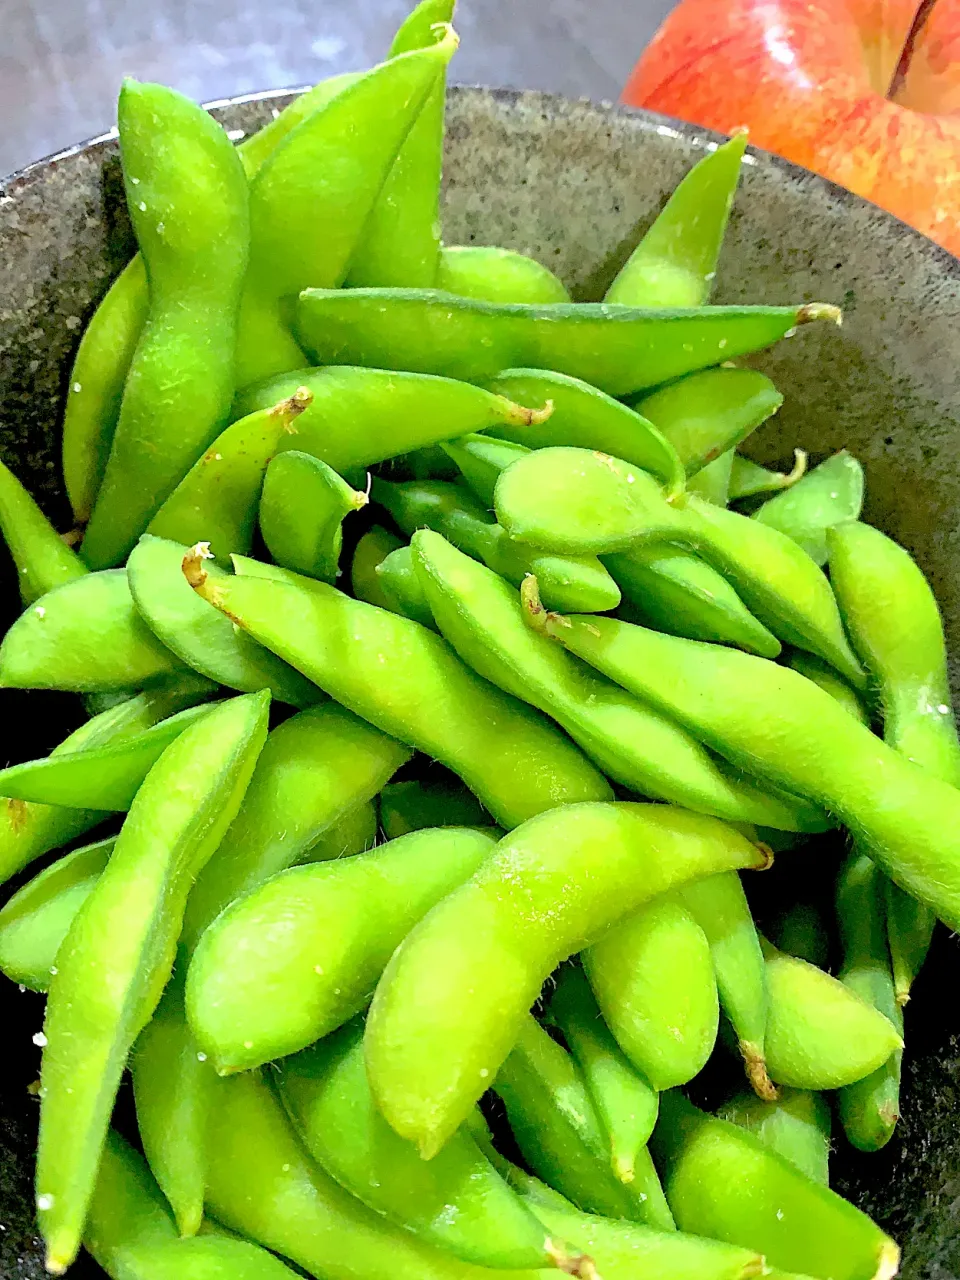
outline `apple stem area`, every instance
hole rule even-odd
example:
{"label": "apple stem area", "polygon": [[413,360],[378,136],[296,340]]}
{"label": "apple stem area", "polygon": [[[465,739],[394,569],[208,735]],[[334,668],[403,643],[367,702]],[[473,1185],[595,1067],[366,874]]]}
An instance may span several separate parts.
{"label": "apple stem area", "polygon": [[919,40],[939,0],[921,0],[906,38],[886,96],[890,100],[896,99],[905,82]]}

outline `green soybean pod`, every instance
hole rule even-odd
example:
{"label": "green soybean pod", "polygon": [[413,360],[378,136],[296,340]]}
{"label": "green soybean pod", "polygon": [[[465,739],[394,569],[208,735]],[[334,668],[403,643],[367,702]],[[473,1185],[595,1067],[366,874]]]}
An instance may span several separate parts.
{"label": "green soybean pod", "polygon": [[394,534],[379,526],[373,526],[358,542],[353,555],[350,584],[354,597],[369,604],[393,611],[390,600],[384,590],[384,585],[376,572],[377,566],[392,552],[403,547],[404,543]]}
{"label": "green soybean pod", "polygon": [[559,1028],[583,1076],[587,1089],[608,1137],[610,1157],[614,1173],[621,1182],[633,1182],[638,1157],[644,1149],[656,1122],[659,1095],[633,1068],[607,1028],[583,972],[574,964],[561,967],[549,1006],[549,1017]]}
{"label": "green soybean pod", "polygon": [[203,1215],[206,1157],[206,1124],[214,1076],[187,1023],[184,1006],[184,966],[181,957],[152,1017],[140,1033],[131,1051],[130,1064],[139,1134],[151,1170],[172,1209],[182,1238],[197,1235]]}
{"label": "green soybean pod", "polygon": [[59,586],[29,607],[11,626],[0,645],[0,687],[65,689],[80,692],[110,691],[137,688],[163,678],[187,673],[188,667],[152,633],[136,609],[125,569],[95,572]]}
{"label": "green soybean pod", "polygon": [[364,1008],[393,949],[434,904],[472,875],[493,850],[498,832],[465,828],[417,831],[351,859],[293,868],[260,885],[228,907],[202,936],[188,973],[187,1012],[201,1046],[221,1072],[244,1070],[300,1050],[337,1028]]}
{"label": "green soybean pod", "polygon": [[514,461],[531,451],[525,444],[478,433],[473,433],[445,443],[440,446],[444,453],[453,460],[466,484],[484,506],[492,510],[495,485],[500,473]]}
{"label": "green soybean pod", "polygon": [[859,694],[828,664],[822,659],[813,654],[799,650],[790,650],[786,656],[786,665],[803,675],[828,693],[856,719],[862,724],[869,727],[871,722],[870,714]]}
{"label": "green soybean pod", "polygon": [[[570,295],[560,279],[532,257],[505,248],[469,245],[467,246],[442,246],[435,280],[419,282],[456,295],[496,303],[524,303],[537,304],[570,303]],[[402,282],[370,277],[365,283],[374,286]],[[403,283],[412,285],[417,283],[411,280]]]}
{"label": "green soybean pod", "polygon": [[455,776],[433,766],[427,779],[392,782],[382,789],[379,799],[380,823],[387,838],[393,839],[417,830],[446,826],[489,826],[490,819],[476,798]]}
{"label": "green soybean pod", "polygon": [[708,300],[716,273],[717,262],[739,178],[740,168],[747,141],[746,131],[741,131],[703,157],[678,185],[665,206],[617,276],[605,295],[605,302],[649,306],[701,306]]}
{"label": "green soybean pod", "polygon": [[[546,977],[565,959],[597,939],[608,928],[680,882],[736,866],[760,866],[765,855],[732,828],[712,818],[661,805],[591,803],[563,806],[531,819],[501,841],[495,852],[468,882],[450,894],[417,925],[392,956],[377,987],[367,1026],[367,1063],[374,1095],[389,1124],[430,1158],[460,1124],[505,1060]],[[464,987],[475,991],[468,1008],[461,1000]]]}
{"label": "green soybean pod", "polygon": [[284,1061],[279,1078],[280,1095],[307,1149],[324,1169],[369,1208],[428,1242],[478,1266],[513,1269],[558,1266],[569,1273],[578,1271],[577,1260],[569,1257],[558,1242],[552,1241],[534,1216],[492,1166],[468,1132],[461,1128],[432,1162],[422,1161],[414,1147],[395,1134],[376,1110],[370,1092],[363,1055],[363,1022],[352,1022],[311,1048]]}
{"label": "green soybean pod", "polygon": [[7,545],[15,568],[20,595],[24,605],[29,605],[55,587],[83,576],[88,572],[87,566],[57,533],[28,492],[12,472],[0,461],[0,533]]}
{"label": "green soybean pod", "polygon": [[734,1124],[698,1111],[675,1090],[661,1098],[661,1117],[652,1141],[669,1200],[680,1229],[761,1251],[768,1266],[799,1272],[825,1280],[891,1280],[899,1266],[899,1249],[864,1213],[803,1173],[752,1134]]}
{"label": "green soybean pod", "polygon": [[573,376],[619,398],[716,363],[771,346],[795,328],[817,320],[837,321],[841,312],[835,307],[818,303],[792,307],[715,307],[698,309],[654,310],[601,303],[533,304],[496,304],[458,297],[439,290],[307,288],[301,293],[297,309],[297,333],[305,349],[321,364],[348,364],[442,375],[485,384],[509,367],[545,368]]}
{"label": "green soybean pod", "polygon": [[[884,1015],[902,1037],[904,1020],[896,998],[887,937],[887,921],[882,872],[866,854],[851,853],[845,861],[837,880],[836,911],[843,956],[838,978],[847,986]],[[881,1149],[891,1139],[899,1117],[899,1101],[902,1052],[897,1049],[870,1075],[839,1090],[837,1099],[839,1115],[849,1141],[860,1150],[872,1151]]]}
{"label": "green soybean pod", "polygon": [[234,390],[233,354],[237,333],[237,315],[249,244],[248,192],[243,168],[224,130],[208,113],[173,90],[126,80],[121,91],[118,112],[127,201],[146,268],[150,298],[148,315],[127,375],[121,408],[104,475],[80,551],[91,568],[106,568],[123,560],[155,512],[226,423]]}
{"label": "green soybean pod", "polygon": [[[236,558],[237,577],[217,579],[207,576],[202,563],[187,566],[195,590],[254,638],[290,662],[347,707],[393,737],[440,760],[460,776],[499,823],[508,827],[557,804],[610,796],[609,786],[596,769],[548,722],[492,688],[465,668],[442,640],[418,624],[347,597],[328,585],[267,568],[273,579],[251,576],[264,571],[256,562]],[[353,642],[345,648],[340,637],[350,635]]]}
{"label": "green soybean pod", "polygon": [[303,387],[273,407],[253,413],[227,427],[206,450],[160,508],[147,527],[148,534],[190,546],[201,540],[209,544],[214,555],[223,562],[233,553],[247,553],[251,549],[258,506],[268,464],[285,435],[296,434],[295,421],[312,400],[311,393]]}
{"label": "green soybean pod", "polygon": [[331,825],[309,848],[301,858],[302,862],[319,862],[349,857],[369,851],[377,844],[379,822],[377,806],[374,800],[368,800],[353,807]]}
{"label": "green soybean pod", "polygon": [[786,491],[803,478],[807,470],[807,455],[802,449],[794,449],[794,465],[790,472],[778,472],[768,469],[737,453],[733,454],[729,486],[729,499],[731,503],[766,493]]}
{"label": "green soybean pod", "polygon": [[421,583],[437,625],[462,659],[485,679],[553,717],[608,775],[638,794],[661,798],[733,821],[752,821],[791,828],[822,825],[822,818],[805,806],[792,806],[789,799],[768,794],[721,770],[700,743],[638,700],[627,697],[607,681],[598,679],[525,625],[522,602],[502,579],[429,530],[415,533],[411,544]]}
{"label": "green soybean pod", "polygon": [[47,991],[56,970],[57,953],[77,913],[92,891],[108,861],[116,839],[112,838],[75,850],[54,862],[34,877],[8,900],[0,911],[0,970],[13,981],[35,991]]}
{"label": "green soybean pod", "polygon": [[743,1093],[728,1101],[718,1112],[719,1117],[735,1124],[758,1137],[765,1145],[793,1164],[812,1180],[826,1186],[829,1182],[828,1164],[831,1145],[831,1113],[829,1103],[821,1093],[784,1088],[774,1100],[764,1100],[753,1093]]}
{"label": "green soybean pod", "polygon": [[788,489],[769,499],[753,514],[752,518],[793,538],[821,566],[828,559],[827,530],[839,524],[858,520],[862,509],[864,490],[863,468],[854,456],[843,450],[819,464]]}
{"label": "green soybean pod", "polygon": [[759,1097],[769,1100],[777,1095],[767,1073],[764,1050],[768,1005],[765,962],[756,928],[739,876],[731,872],[690,883],[678,891],[678,896],[702,929],[709,943],[721,1005],[734,1030],[749,1082]]}
{"label": "green soybean pod", "polygon": [[[636,401],[636,411],[650,421],[675,450],[690,478],[730,453],[724,465],[730,472],[736,464],[731,450],[778,411],[784,399],[767,376],[755,370],[720,367],[689,374]],[[603,451],[622,457],[611,449]]]}
{"label": "green soybean pod", "polygon": [[[46,1244],[46,1265],[51,1274],[62,1274],[77,1254],[116,1092],[130,1048],[154,1011],[171,970],[187,892],[236,813],[266,736],[269,693],[231,699],[179,736],[151,770],[132,806],[106,869],[74,921],[61,949],[46,1008],[36,1189],[39,1221]],[[103,980],[91,985],[91,970]]]}
{"label": "green soybean pod", "polygon": [[324,462],[306,453],[291,450],[276,457],[267,465],[259,507],[260,530],[272,558],[283,567],[326,581],[334,582],[339,572],[339,559],[342,546],[342,522],[350,512],[360,510],[368,501],[366,493],[356,491],[335,471]]}
{"label": "green soybean pod", "polygon": [[714,1048],[719,1025],[719,1005],[716,979],[708,939],[678,893],[661,895],[607,933],[583,953],[584,968],[604,1019],[624,1053],[657,1092],[688,1082],[703,1068]]}
{"label": "green soybean pod", "polygon": [[688,493],[715,507],[724,508],[728,506],[733,455],[732,451],[727,451],[700,469],[688,482]]}
{"label": "green soybean pod", "polygon": [[[230,621],[197,597],[184,580],[182,565],[186,555],[195,553],[182,544],[145,534],[128,559],[127,576],[138,623],[166,652],[220,684],[249,693],[267,686],[279,700],[302,709],[321,700],[322,694],[308,679],[234,627]],[[213,580],[222,580],[230,575],[211,562],[205,570]],[[204,544],[199,544],[204,555],[210,555]],[[0,677],[3,654],[0,646]]]}
{"label": "green soybean pod", "polygon": [[[188,898],[181,941],[189,954],[195,948],[202,933],[221,911],[274,875],[304,858],[320,859],[317,842],[357,806],[369,802],[410,757],[409,750],[330,701],[292,717],[270,732],[240,809],[222,843],[202,871]],[[341,849],[335,844],[329,852],[337,857]]]}
{"label": "green soybean pod", "polygon": [[379,581],[381,596],[381,607],[411,619],[434,631],[438,630],[415,568],[410,545],[404,545],[389,554],[376,566],[375,573]]}
{"label": "green soybean pod", "polygon": [[492,1086],[505,1105],[511,1129],[525,1160],[540,1176],[583,1209],[646,1223],[665,1231],[674,1230],[674,1223],[646,1148],[636,1153],[634,1179],[627,1185],[616,1178],[611,1167],[607,1140],[583,1079],[573,1058],[529,1014],[524,1020],[516,1044],[501,1067]]}

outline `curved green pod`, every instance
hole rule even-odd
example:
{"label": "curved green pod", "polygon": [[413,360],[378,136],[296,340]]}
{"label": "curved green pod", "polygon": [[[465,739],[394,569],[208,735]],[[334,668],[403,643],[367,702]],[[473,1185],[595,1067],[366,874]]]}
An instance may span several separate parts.
{"label": "curved green pod", "polygon": [[500,473],[514,461],[530,452],[530,448],[525,444],[481,433],[472,433],[440,445],[442,451],[455,463],[462,478],[477,498],[488,510],[492,510],[495,485]]}
{"label": "curved green pod", "polygon": [[11,625],[0,646],[0,687],[64,689],[79,692],[93,692],[136,689],[163,678],[183,674],[189,669],[149,628],[135,606],[127,571],[120,569],[91,573],[54,589],[31,606]]}
{"label": "curved green pod", "polygon": [[376,1110],[370,1092],[363,1055],[363,1024],[353,1022],[314,1046],[284,1061],[279,1078],[280,1094],[308,1150],[326,1171],[370,1208],[424,1240],[479,1266],[515,1269],[549,1267],[561,1259],[571,1271],[576,1267],[562,1256],[562,1245],[549,1239],[541,1225],[493,1167],[466,1129],[459,1130],[432,1162],[422,1161],[414,1147],[395,1134]]}
{"label": "curved green pod", "polygon": [[635,1153],[634,1177],[627,1185],[616,1177],[610,1164],[608,1143],[579,1069],[569,1053],[556,1043],[530,1014],[523,1021],[516,1044],[500,1068],[492,1087],[504,1104],[514,1138],[528,1164],[581,1208],[619,1218],[644,1222],[670,1232],[675,1226],[646,1146]]}
{"label": "curved green pod", "polygon": [[366,493],[356,491],[331,467],[306,452],[290,451],[275,457],[267,466],[259,502],[260,529],[271,556],[281,566],[331,583],[339,574],[339,559],[342,548],[342,523],[350,512],[360,510],[368,501]]}
{"label": "curved green pod", "polygon": [[533,449],[561,445],[595,449],[622,458],[658,476],[666,486],[668,494],[676,494],[684,488],[684,464],[674,446],[649,419],[583,381],[547,370],[518,368],[505,370],[487,384],[489,390],[526,404],[553,403],[553,412],[544,422],[532,424],[529,428],[515,428],[508,425],[492,427],[489,433]]}
{"label": "curved green pod", "polygon": [[[188,890],[238,810],[267,731],[269,692],[228,700],[179,736],[151,770],[130,810],[107,867],[73,923],[57,957],[57,969],[46,1007],[36,1188],[39,1224],[46,1243],[47,1270],[59,1275],[77,1254],[116,1093],[130,1048],[153,1013],[171,970]],[[91,985],[93,968],[103,980]]]}
{"label": "curved green pod", "polygon": [[729,499],[731,503],[766,493],[776,493],[790,488],[806,475],[807,465],[807,455],[803,450],[794,449],[795,461],[791,472],[776,472],[761,466],[745,456],[738,454],[733,454],[729,487]]}
{"label": "curved green pod", "polygon": [[[819,802],[851,829],[858,842],[901,887],[929,906],[952,927],[960,926],[960,838],[960,802],[956,789],[913,764],[870,732],[828,694],[795,671],[734,650],[669,636],[596,615],[554,621],[548,615],[545,629],[567,648],[630,691],[673,716],[728,759],[771,783]],[[777,724],[770,725],[769,707],[778,707]]]}
{"label": "curved green pod", "polygon": [[31,496],[9,468],[0,461],[0,531],[12,558],[22,601],[26,607],[57,586],[83,576],[89,572],[87,566],[55,530]]}
{"label": "curved green pod", "polygon": [[777,658],[782,647],[775,635],[753,616],[721,573],[696,555],[678,546],[654,543],[603,557],[603,561],[622,590],[630,618],[668,633],[708,642],[730,644],[766,658]]}
{"label": "curved green pod", "polygon": [[126,80],[120,92],[118,116],[127,203],[146,268],[150,300],[146,320],[127,374],[119,416],[102,481],[80,551],[88,566],[101,569],[122,562],[151,517],[226,423],[235,387],[233,362],[241,288],[247,263],[250,229],[247,182],[240,160],[221,126],[206,111],[171,89]]}
{"label": "curved green pod", "polygon": [[891,1280],[899,1266],[899,1251],[895,1243],[863,1213],[824,1186],[814,1182],[752,1134],[727,1121],[696,1110],[676,1090],[661,1099],[661,1117],[652,1141],[669,1200],[680,1229],[756,1250],[764,1255],[767,1266],[794,1271],[824,1280]]}
{"label": "curved green pod", "polygon": [[604,935],[582,954],[583,966],[606,1023],[631,1063],[658,1093],[689,1081],[703,1068],[713,1050],[720,1022],[717,984],[708,939],[678,893],[658,897]]}
{"label": "curved green pod", "polygon": [[829,1103],[824,1095],[816,1092],[783,1088],[775,1100],[763,1100],[754,1093],[744,1093],[728,1101],[717,1113],[720,1118],[731,1122],[756,1136],[768,1147],[793,1164],[810,1179],[825,1186],[829,1184],[829,1157],[831,1146],[831,1112]]}
{"label": "curved green pod", "polygon": [[262,164],[250,186],[250,261],[240,309],[236,381],[239,386],[302,366],[303,357],[285,322],[282,301],[312,283],[335,289],[343,282],[370,216],[402,146],[459,43],[451,27],[445,26],[434,43],[393,57],[353,81],[290,132]]}
{"label": "curved green pod", "polygon": [[445,826],[485,826],[491,821],[476,798],[452,775],[438,777],[435,766],[425,780],[407,780],[388,784],[382,789],[379,799],[380,823],[387,838],[393,839],[417,830]]}
{"label": "curved green pod", "polygon": [[759,938],[740,878],[734,871],[694,882],[681,888],[676,894],[704,932],[710,948],[720,1003],[734,1030],[750,1084],[759,1096],[769,1100],[777,1095],[767,1073],[764,1047],[768,1009],[765,964]]}
{"label": "curved green pod", "polygon": [[434,631],[438,630],[415,568],[411,548],[406,544],[387,555],[376,567],[375,572],[379,585],[381,607],[411,619]]}
{"label": "curved green pod", "polygon": [[[441,248],[436,276],[427,285],[457,296],[495,303],[520,303],[537,304],[570,303],[570,294],[557,276],[528,255],[493,246],[445,246]],[[371,279],[363,282],[375,286],[400,282]]]}
{"label": "curved green pod", "polygon": [[116,839],[111,837],[103,841],[75,850],[54,862],[34,877],[6,902],[0,912],[0,969],[12,981],[36,991],[47,991],[56,970],[57,953],[76,915],[91,893],[107,863]]}
{"label": "curved green pod", "polygon": [[688,480],[687,493],[715,507],[724,508],[728,506],[734,452],[729,450],[707,464]]}
{"label": "curved green pod", "polygon": [[[731,451],[776,412],[782,404],[784,398],[767,376],[756,370],[720,367],[692,373],[657,390],[635,402],[636,411],[650,421],[678,454],[689,478],[715,464],[719,467],[720,457],[730,454],[725,465],[728,485],[732,485],[732,471],[738,461]],[[625,457],[612,449],[604,449],[615,457]]]}
{"label": "curved green pod", "polygon": [[837,671],[822,659],[813,654],[799,650],[790,650],[786,656],[786,665],[803,675],[828,693],[856,719],[868,728],[871,723],[871,716],[861,697]]}
{"label": "curved green pod", "polygon": [[729,140],[708,153],[686,174],[609,288],[604,302],[648,306],[702,306],[710,296],[723,240],[739,177],[741,163],[747,143],[746,131],[738,131]]}
{"label": "curved green pod", "polygon": [[229,905],[299,860],[319,861],[322,855],[341,856],[341,844],[317,848],[318,843],[359,806],[369,802],[410,757],[410,751],[334,702],[328,702],[289,718],[269,734],[236,819],[192,888],[186,907],[181,941],[189,954],[195,947],[205,928]]}
{"label": "curved green pod", "polygon": [[548,1009],[549,1017],[560,1030],[580,1070],[594,1106],[608,1138],[610,1158],[617,1180],[627,1183],[635,1180],[638,1157],[641,1161],[658,1113],[658,1094],[631,1066],[604,1022],[583,972],[575,964],[561,967]]}
{"label": "curved green pod", "polygon": [[227,427],[210,445],[158,510],[147,527],[148,534],[189,546],[201,541],[208,543],[214,555],[223,562],[233,553],[248,554],[252,544],[259,501],[268,464],[286,435],[296,435],[295,422],[313,398],[303,387],[288,398],[267,409],[253,413]]}
{"label": "curved green pod", "polygon": [[465,828],[418,831],[351,859],[294,868],[274,877],[228,907],[202,937],[188,970],[187,1013],[199,1042],[221,1073],[246,1069],[300,1050],[338,1027],[365,1007],[392,951],[415,924],[438,901],[472,875],[493,850],[497,835]]}
{"label": "curved green pod", "polygon": [[[367,1026],[367,1064],[375,1097],[389,1123],[429,1158],[457,1128],[504,1061],[545,979],[560,963],[656,895],[700,874],[763,864],[764,854],[732,828],[712,818],[661,805],[595,803],[561,807],[535,817],[507,836],[473,877],[434,908],[409,934],[391,958],[377,988]],[[464,987],[475,990],[469,1006],[461,1000]],[[482,990],[471,975],[486,974]]]}
{"label": "curved green pod", "polygon": [[864,476],[862,466],[854,456],[843,450],[819,464],[788,489],[769,499],[753,514],[752,518],[791,537],[820,565],[826,563],[828,556],[827,530],[838,525],[858,520],[862,509],[864,494]]}
{"label": "curved green pod", "polygon": [[[304,708],[321,700],[322,694],[307,678],[241,632],[189,589],[181,567],[190,549],[181,544],[147,535],[141,539],[129,558],[126,572],[138,619],[158,645],[162,641],[166,652],[222,685],[249,693],[267,686],[280,701]],[[228,573],[211,562],[204,571],[215,581],[228,579]],[[0,671],[2,675],[2,651],[0,647]]]}
{"label": "curved green pod", "polygon": [[[195,590],[255,639],[289,661],[342,704],[397,739],[440,760],[460,776],[499,823],[509,827],[542,810],[573,801],[605,798],[611,794],[607,782],[550,723],[493,689],[465,668],[443,641],[418,624],[347,597],[329,586],[237,557],[237,577],[208,577],[202,563],[190,569]],[[345,647],[340,638],[350,634],[353,643]]]}
{"label": "curved green pod", "polygon": [[647,542],[674,542],[693,548],[729,577],[746,605],[779,639],[822,656],[859,689],[867,679],[846,638],[837,604],[827,578],[794,541],[778,531],[686,492],[669,506],[653,478],[617,459],[576,449],[554,448],[537,451],[510,466],[497,481],[495,500],[497,518],[513,538],[562,553],[612,552]]}
{"label": "curved green pod", "polygon": [[372,849],[377,843],[379,824],[377,804],[371,799],[354,806],[338,819],[313,842],[299,861],[306,862],[317,862],[354,856]]}
{"label": "curved green pod", "polygon": [[590,672],[526,626],[520,598],[496,574],[457,550],[439,535],[422,529],[412,537],[413,555],[422,586],[437,625],[462,659],[488,681],[553,717],[608,775],[638,794],[664,799],[723,818],[791,828],[820,825],[820,815],[803,805],[792,806],[789,800],[766,793],[722,770],[699,742],[669,720]]}
{"label": "curved green pod", "polygon": [[178,735],[213,710],[209,704],[203,704],[181,711],[136,734],[108,744],[57,754],[0,770],[0,795],[40,804],[117,811],[128,810],[144,778],[163,752]]}
{"label": "curved green pod", "polygon": [[839,321],[839,309],[818,303],[794,307],[712,307],[693,310],[654,310],[601,303],[547,304],[496,304],[462,298],[433,289],[336,289],[306,288],[300,296],[297,311],[297,333],[302,345],[321,364],[349,364],[435,374],[486,384],[506,368],[547,368],[580,379],[617,398],[735,357],[773,345],[798,326],[818,320]]}
{"label": "curved green pod", "polygon": [[561,601],[577,599],[582,602],[577,608],[589,612],[613,609],[621,602],[620,590],[608,571],[595,556],[557,556],[513,542],[475,498],[460,486],[438,481],[422,481],[397,484],[375,478],[372,490],[374,501],[385,507],[399,527],[409,536],[425,526],[442,535],[467,554],[518,587],[530,573],[536,576],[545,600],[553,607],[563,609]]}
{"label": "curved green pod", "polygon": [[392,603],[384,592],[382,583],[376,572],[377,566],[393,551],[405,545],[399,537],[378,525],[376,525],[360,538],[354,551],[350,574],[350,588],[355,598],[375,606],[393,611]]}

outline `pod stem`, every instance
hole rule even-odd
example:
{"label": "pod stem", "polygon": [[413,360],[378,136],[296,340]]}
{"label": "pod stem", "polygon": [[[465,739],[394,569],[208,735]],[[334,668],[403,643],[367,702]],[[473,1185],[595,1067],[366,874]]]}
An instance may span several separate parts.
{"label": "pod stem", "polygon": [[215,559],[210,550],[210,543],[201,542],[192,547],[184,556],[181,565],[183,573],[188,583],[203,599],[216,608],[237,625],[241,626],[240,620],[224,607],[220,591],[205,569],[203,561]]}
{"label": "pod stem", "polygon": [[502,403],[504,410],[505,420],[512,425],[521,426],[533,426],[542,424],[552,416],[555,407],[553,399],[548,399],[542,407],[538,409],[524,407],[503,397],[497,397]]}
{"label": "pod stem", "polygon": [[276,416],[285,419],[284,428],[288,433],[297,434],[292,422],[313,402],[314,394],[307,386],[300,386],[292,395],[277,403],[268,411],[271,416]]}
{"label": "pod stem", "polygon": [[780,1096],[778,1088],[769,1077],[763,1051],[756,1043],[741,1040],[738,1045],[744,1061],[746,1074],[750,1084],[758,1097],[767,1102],[775,1102]]}
{"label": "pod stem", "polygon": [[831,321],[839,327],[842,323],[842,310],[837,305],[821,303],[810,303],[802,306],[797,310],[796,321],[798,325],[822,320]]}
{"label": "pod stem", "polygon": [[601,1280],[592,1257],[585,1254],[572,1254],[563,1246],[556,1243],[548,1237],[545,1242],[544,1249],[553,1266],[566,1274],[577,1277],[581,1280]]}
{"label": "pod stem", "polygon": [[794,452],[795,456],[795,461],[792,470],[784,476],[783,488],[787,488],[791,487],[801,479],[805,474],[807,470],[808,458],[807,452],[799,448],[795,448]]}
{"label": "pod stem", "polygon": [[613,1158],[612,1165],[614,1173],[619,1182],[626,1184],[633,1183],[635,1176],[635,1164],[633,1156],[620,1155]]}

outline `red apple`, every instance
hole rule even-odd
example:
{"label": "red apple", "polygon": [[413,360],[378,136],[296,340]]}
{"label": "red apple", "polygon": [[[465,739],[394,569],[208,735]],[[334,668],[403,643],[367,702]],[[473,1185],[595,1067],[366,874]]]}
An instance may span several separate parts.
{"label": "red apple", "polygon": [[741,125],[749,128],[752,142],[836,181],[907,221],[954,253],[960,254],[960,0],[804,0],[684,0],[667,18],[638,63],[624,91],[623,100],[728,133]]}

